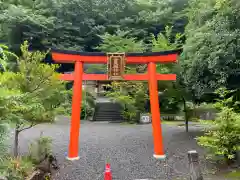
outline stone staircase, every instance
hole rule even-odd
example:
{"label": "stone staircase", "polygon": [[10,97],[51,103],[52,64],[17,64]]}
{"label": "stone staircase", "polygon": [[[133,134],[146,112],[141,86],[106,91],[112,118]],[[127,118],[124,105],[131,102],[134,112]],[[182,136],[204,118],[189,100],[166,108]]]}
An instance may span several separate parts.
{"label": "stone staircase", "polygon": [[97,102],[95,109],[94,115],[93,117],[93,121],[106,121],[115,122],[119,122],[123,121],[123,119],[121,113],[122,112],[121,109],[122,109],[120,105],[118,103],[108,102],[104,101],[106,102]]}

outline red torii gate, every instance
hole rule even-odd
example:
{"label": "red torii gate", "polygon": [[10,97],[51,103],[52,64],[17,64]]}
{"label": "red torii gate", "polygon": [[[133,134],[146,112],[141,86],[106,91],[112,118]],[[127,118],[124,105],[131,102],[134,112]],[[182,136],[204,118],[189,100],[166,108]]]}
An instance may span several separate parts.
{"label": "red torii gate", "polygon": [[[54,61],[60,63],[75,63],[75,69],[73,74],[62,74],[60,78],[63,80],[74,81],[72,103],[72,112],[70,134],[70,139],[68,157],[69,160],[78,160],[79,146],[80,120],[81,107],[82,95],[82,80],[116,80],[139,81],[148,81],[149,83],[150,102],[151,106],[152,124],[153,131],[154,153],[154,157],[158,159],[164,159],[165,157],[163,145],[162,131],[161,127],[160,114],[158,92],[158,88],[157,81],[162,80],[169,81],[176,80],[176,74],[158,74],[156,71],[156,63],[165,63],[176,62],[178,57],[179,51],[169,51],[149,53],[127,53],[125,54],[113,53],[109,55],[108,53],[101,53],[79,52],[63,50],[52,50],[52,56]],[[83,63],[94,64],[108,64],[110,69],[109,70],[110,74],[85,74],[83,70]],[[125,64],[148,64],[148,74],[124,74],[122,69]],[[115,67],[116,63],[120,69],[119,72],[114,72],[111,74],[113,68]],[[111,62],[115,62],[113,66],[111,66]],[[110,78],[115,76],[118,78]]]}

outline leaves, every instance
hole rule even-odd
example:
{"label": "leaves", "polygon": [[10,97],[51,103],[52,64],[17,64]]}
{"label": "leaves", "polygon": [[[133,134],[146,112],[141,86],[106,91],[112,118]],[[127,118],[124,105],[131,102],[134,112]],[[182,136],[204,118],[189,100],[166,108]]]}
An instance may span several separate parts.
{"label": "leaves", "polygon": [[5,120],[9,120],[15,123],[20,130],[29,124],[34,124],[53,121],[55,114],[55,110],[63,103],[68,100],[67,94],[69,93],[65,89],[65,84],[58,79],[58,75],[55,71],[58,66],[54,65],[43,64],[42,61],[47,53],[42,53],[38,51],[34,52],[28,52],[28,44],[26,41],[21,47],[22,52],[22,56],[18,60],[19,65],[18,68],[18,72],[6,72],[0,75],[0,85],[1,89],[4,94],[1,93],[1,104],[3,105],[0,112],[2,113],[1,119]]}
{"label": "leaves", "polygon": [[[173,20],[174,12],[180,12],[183,8],[182,4],[187,0],[181,0],[180,3],[168,0],[153,1],[129,0],[74,0],[70,1],[66,0],[35,0],[13,1],[2,2],[0,6],[0,20],[1,28],[0,36],[3,41],[8,43],[10,47],[18,48],[21,43],[25,40],[27,40],[31,43],[31,47],[35,49],[43,49],[47,47],[53,47],[63,49],[93,51],[100,43],[100,39],[98,35],[102,35],[106,33],[112,34],[117,32],[119,29],[128,33],[129,37],[134,37],[146,41],[150,40],[148,36],[151,32],[155,34],[162,30],[165,25],[174,22],[178,17]],[[176,28],[178,32],[182,25]]]}
{"label": "leaves", "polygon": [[0,45],[0,71],[4,71],[7,70],[7,67],[10,62],[10,58],[13,58],[18,59],[18,58],[15,54],[10,52],[8,48],[8,46],[1,44]]}
{"label": "leaves", "polygon": [[233,88],[235,88],[239,85],[236,80],[239,74],[238,69],[240,61],[238,56],[239,52],[239,42],[236,40],[239,39],[239,30],[238,21],[239,13],[232,13],[240,10],[239,2],[233,0],[227,1],[221,0],[217,1],[213,0],[192,0],[187,14],[189,19],[189,23],[186,28],[186,36],[187,38],[182,58],[182,63],[184,67],[185,81],[194,92],[196,96],[200,96],[206,92],[212,92],[216,89],[222,86]]}
{"label": "leaves", "polygon": [[100,36],[103,42],[101,45],[96,48],[100,50],[103,52],[115,52],[113,53],[120,52],[144,52],[145,50],[144,44],[142,41],[138,41],[134,38],[131,38],[127,37],[128,32],[118,30],[116,33],[117,34],[112,35],[108,33],[105,34]]}
{"label": "leaves", "polygon": [[215,92],[218,93],[220,98],[214,105],[214,107],[221,111],[219,113],[217,118],[213,123],[213,128],[205,132],[205,135],[198,138],[198,143],[202,146],[206,147],[210,152],[210,154],[217,155],[222,155],[227,159],[232,159],[236,158],[236,152],[239,145],[240,137],[240,118],[239,114],[236,113],[232,107],[234,105],[233,98],[233,97],[228,95],[233,93],[225,88],[220,88]]}
{"label": "leaves", "polygon": [[214,125],[212,130],[206,130],[205,135],[197,138],[199,145],[206,147],[209,151],[210,154],[217,155],[222,155],[227,159],[232,159],[236,158],[236,152],[239,145],[240,139],[240,117],[238,114],[234,113],[232,109],[226,107],[225,106],[219,114],[218,117],[214,122]]}

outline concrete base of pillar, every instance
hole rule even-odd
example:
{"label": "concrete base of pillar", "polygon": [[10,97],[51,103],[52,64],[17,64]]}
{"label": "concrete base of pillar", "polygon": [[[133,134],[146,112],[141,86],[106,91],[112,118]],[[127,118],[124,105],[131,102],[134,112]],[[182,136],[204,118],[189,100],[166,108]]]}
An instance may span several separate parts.
{"label": "concrete base of pillar", "polygon": [[153,157],[159,160],[165,160],[166,159],[166,155],[155,155],[154,153]]}
{"label": "concrete base of pillar", "polygon": [[79,155],[78,157],[72,158],[66,157],[67,160],[72,161],[79,160],[80,159]]}

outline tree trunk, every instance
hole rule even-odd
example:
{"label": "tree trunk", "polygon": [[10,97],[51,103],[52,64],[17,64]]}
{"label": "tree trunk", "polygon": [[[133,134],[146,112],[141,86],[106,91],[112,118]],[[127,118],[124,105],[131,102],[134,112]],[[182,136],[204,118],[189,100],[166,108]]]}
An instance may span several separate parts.
{"label": "tree trunk", "polygon": [[184,107],[185,121],[185,127],[187,133],[189,130],[189,118],[187,108],[186,101],[184,97],[182,97]]}
{"label": "tree trunk", "polygon": [[16,126],[14,138],[14,157],[17,157],[18,155],[18,151],[19,139],[19,135],[20,131],[18,130],[18,126]]}

